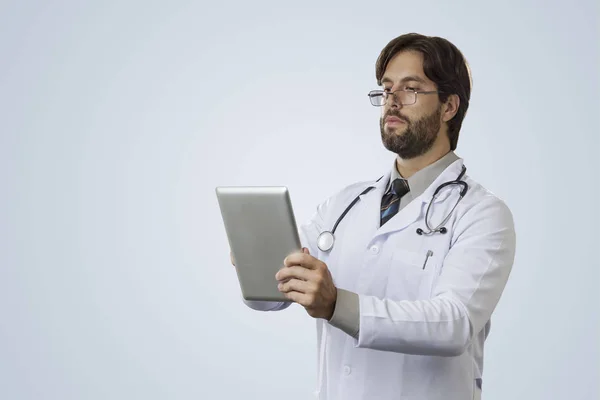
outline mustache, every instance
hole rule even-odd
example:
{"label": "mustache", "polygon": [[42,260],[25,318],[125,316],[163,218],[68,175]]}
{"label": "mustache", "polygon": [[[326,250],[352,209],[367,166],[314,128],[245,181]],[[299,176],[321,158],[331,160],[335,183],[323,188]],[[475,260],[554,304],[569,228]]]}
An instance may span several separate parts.
{"label": "mustache", "polygon": [[393,116],[402,120],[407,123],[411,122],[409,120],[409,119],[403,116],[398,112],[393,111],[389,111],[383,116],[383,120],[387,119],[388,117]]}

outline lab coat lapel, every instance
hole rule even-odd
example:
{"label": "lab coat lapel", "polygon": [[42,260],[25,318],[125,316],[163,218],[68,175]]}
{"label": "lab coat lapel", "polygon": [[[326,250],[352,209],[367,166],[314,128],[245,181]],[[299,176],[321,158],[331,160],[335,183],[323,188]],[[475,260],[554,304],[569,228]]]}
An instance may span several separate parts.
{"label": "lab coat lapel", "polygon": [[404,229],[418,220],[421,215],[422,207],[423,204],[420,196],[412,201],[394,216],[385,224],[376,231],[376,236],[383,235],[395,231],[403,230]]}
{"label": "lab coat lapel", "polygon": [[[459,159],[445,169],[421,195],[414,199],[405,207],[401,210],[384,225],[376,231],[376,236],[383,235],[391,232],[403,230],[411,225],[424,216],[429,202],[438,186],[445,182],[456,179],[460,173],[463,164],[463,160]],[[449,191],[443,191],[435,200],[434,204],[441,202],[448,196]],[[379,195],[378,199],[380,202],[383,191]]]}
{"label": "lab coat lapel", "polygon": [[380,216],[381,200],[390,178],[390,172],[387,170],[381,179],[373,184],[375,188],[369,192],[360,196],[360,202],[364,202],[365,215],[366,221],[361,221],[361,226],[366,226],[370,228],[372,227],[374,232],[380,227]]}

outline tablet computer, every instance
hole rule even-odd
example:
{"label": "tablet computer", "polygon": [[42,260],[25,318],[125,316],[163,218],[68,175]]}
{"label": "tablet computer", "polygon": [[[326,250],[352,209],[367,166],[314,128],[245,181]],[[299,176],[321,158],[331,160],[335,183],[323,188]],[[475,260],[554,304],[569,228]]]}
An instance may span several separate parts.
{"label": "tablet computer", "polygon": [[215,189],[226,233],[235,262],[235,266],[243,297],[247,300],[272,301],[280,301],[291,302],[277,289],[278,283],[274,275],[283,267],[284,260],[289,254],[302,251],[299,235],[288,188],[283,186],[220,186]]}

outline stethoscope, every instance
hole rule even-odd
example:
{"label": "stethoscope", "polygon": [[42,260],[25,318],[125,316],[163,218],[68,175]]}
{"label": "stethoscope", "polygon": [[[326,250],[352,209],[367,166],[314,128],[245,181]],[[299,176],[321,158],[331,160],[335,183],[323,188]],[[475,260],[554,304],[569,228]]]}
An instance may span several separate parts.
{"label": "stethoscope", "polygon": [[[448,229],[444,226],[448,221],[458,204],[466,194],[469,187],[467,183],[461,180],[466,172],[466,167],[463,165],[461,172],[455,180],[446,182],[437,187],[427,208],[425,219],[426,231],[420,228],[415,231],[419,235],[432,235],[436,233],[446,234]],[[437,227],[431,228],[428,220],[431,206],[439,194],[442,189],[452,185],[459,185],[461,189],[459,198],[454,206],[448,214]],[[360,198],[362,196],[376,187],[372,185],[368,187],[351,202],[340,216],[335,223],[331,231],[324,231],[318,236],[317,243],[318,248],[324,252],[329,252],[333,248],[335,240],[334,232],[339,224]],[[383,178],[382,175],[376,182]]]}

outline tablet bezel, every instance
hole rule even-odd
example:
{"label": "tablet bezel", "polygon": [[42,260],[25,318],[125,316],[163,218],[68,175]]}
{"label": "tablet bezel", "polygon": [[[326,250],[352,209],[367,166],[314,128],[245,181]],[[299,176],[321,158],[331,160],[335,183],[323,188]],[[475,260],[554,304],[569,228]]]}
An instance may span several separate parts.
{"label": "tablet bezel", "polygon": [[274,276],[283,266],[283,260],[290,254],[303,251],[288,187],[282,186],[218,186],[216,190],[219,206],[231,252],[235,260],[235,267],[243,298],[249,301],[267,301],[290,302],[277,288],[277,281]]}

